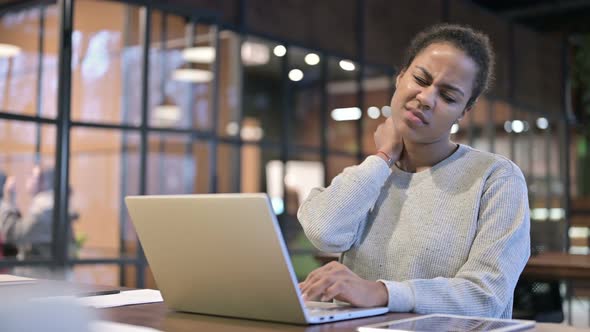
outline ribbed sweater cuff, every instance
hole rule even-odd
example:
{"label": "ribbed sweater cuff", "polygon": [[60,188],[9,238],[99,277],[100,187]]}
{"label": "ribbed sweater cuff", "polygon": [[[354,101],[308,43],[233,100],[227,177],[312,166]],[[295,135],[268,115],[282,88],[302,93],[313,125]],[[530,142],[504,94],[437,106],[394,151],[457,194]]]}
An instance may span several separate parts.
{"label": "ribbed sweater cuff", "polygon": [[410,312],[414,310],[415,304],[415,298],[414,293],[412,289],[408,284],[396,281],[378,280],[378,281],[383,283],[386,287],[388,292],[388,298],[389,300],[388,305],[389,311],[394,312]]}
{"label": "ribbed sweater cuff", "polygon": [[387,179],[391,173],[391,169],[390,169],[385,161],[379,157],[374,155],[370,155],[359,165],[364,169],[370,169],[371,174],[377,173],[380,179]]}

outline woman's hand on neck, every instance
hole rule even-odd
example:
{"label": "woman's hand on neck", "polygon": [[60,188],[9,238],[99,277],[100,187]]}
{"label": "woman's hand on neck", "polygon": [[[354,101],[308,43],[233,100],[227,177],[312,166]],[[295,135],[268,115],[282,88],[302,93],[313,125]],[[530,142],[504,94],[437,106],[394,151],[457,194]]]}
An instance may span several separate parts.
{"label": "woman's hand on neck", "polygon": [[408,141],[404,141],[404,149],[397,164],[399,168],[407,172],[413,173],[422,171],[430,168],[450,156],[458,148],[458,144],[446,140],[444,141],[429,143],[417,143]]}

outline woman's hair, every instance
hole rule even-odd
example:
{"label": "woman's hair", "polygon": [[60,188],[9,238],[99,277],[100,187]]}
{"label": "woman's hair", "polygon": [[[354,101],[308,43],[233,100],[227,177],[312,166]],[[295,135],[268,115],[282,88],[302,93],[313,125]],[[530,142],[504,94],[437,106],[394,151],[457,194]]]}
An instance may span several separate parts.
{"label": "woman's hair", "polygon": [[431,27],[419,33],[411,42],[409,47],[406,52],[403,68],[403,71],[407,69],[417,55],[430,45],[434,43],[448,43],[462,51],[474,61],[478,67],[478,71],[475,79],[471,97],[465,107],[471,107],[479,95],[485,92],[492,84],[494,78],[493,71],[494,73],[495,58],[489,37],[485,34],[469,27],[455,24],[440,24]]}

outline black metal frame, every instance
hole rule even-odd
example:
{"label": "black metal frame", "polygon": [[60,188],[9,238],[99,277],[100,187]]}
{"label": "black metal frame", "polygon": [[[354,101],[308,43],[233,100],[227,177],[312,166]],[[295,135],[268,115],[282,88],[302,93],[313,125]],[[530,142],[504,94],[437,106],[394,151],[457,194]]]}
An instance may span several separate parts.
{"label": "black metal frame", "polygon": [[[354,152],[329,149],[327,131],[322,129],[320,146],[295,145],[289,141],[290,121],[292,112],[287,77],[289,56],[282,57],[282,93],[283,101],[281,142],[272,142],[264,139],[258,142],[244,141],[239,137],[223,137],[218,134],[218,128],[220,57],[216,57],[213,67],[214,75],[212,101],[213,127],[208,130],[151,127],[148,118],[149,49],[151,34],[151,16],[154,9],[186,17],[184,10],[161,4],[153,4],[149,1],[131,0],[124,3],[143,6],[141,20],[141,38],[143,51],[141,97],[141,122],[140,126],[128,124],[127,93],[122,94],[122,124],[72,121],[70,108],[71,86],[71,35],[73,30],[74,0],[60,0],[58,4],[60,11],[60,37],[58,106],[59,114],[55,120],[41,116],[41,86],[43,66],[43,40],[45,33],[44,19],[45,5],[40,6],[40,23],[37,110],[35,116],[21,115],[0,111],[0,119],[31,122],[38,125],[35,153],[39,156],[40,150],[41,124],[57,126],[56,149],[55,222],[53,226],[53,261],[41,260],[16,261],[10,260],[0,261],[0,267],[51,264],[56,267],[84,264],[114,264],[120,267],[120,282],[125,283],[125,267],[130,264],[136,267],[136,287],[144,287],[146,262],[139,242],[137,242],[138,253],[136,257],[126,257],[127,253],[125,246],[127,216],[122,196],[120,202],[120,258],[80,259],[68,257],[67,244],[69,224],[67,190],[68,186],[71,128],[92,128],[122,131],[121,192],[126,193],[129,189],[125,180],[127,176],[127,134],[131,132],[140,134],[140,181],[139,194],[147,194],[146,176],[147,172],[148,137],[150,133],[171,134],[183,134],[191,138],[186,147],[187,159],[192,155],[192,144],[196,142],[209,143],[210,192],[217,192],[217,148],[221,142],[236,147],[238,166],[241,161],[241,146],[254,145],[264,149],[280,150],[281,161],[286,164],[293,152],[310,152],[319,155],[326,172],[330,156],[345,156],[361,160],[372,151],[362,151],[363,120],[357,121],[356,131],[358,150]],[[204,23],[215,25],[215,52],[220,55],[219,29],[231,29],[238,34],[241,46],[247,34],[276,41],[275,36],[248,31],[245,15],[245,0],[235,0],[238,6],[238,25],[221,23],[217,14],[207,11],[191,12],[187,19],[190,24]],[[395,69],[382,64],[370,64],[365,61],[364,19],[365,1],[356,0],[356,40],[357,52],[355,61],[360,65],[355,79],[358,87],[357,102],[361,108],[365,108],[365,92],[362,84],[366,67],[379,68],[393,77]],[[321,104],[320,128],[327,128],[328,121],[327,98],[328,57],[347,58],[347,56],[321,49],[314,49],[323,59],[320,64]],[[490,121],[485,130],[491,150],[495,150],[496,127],[494,123],[493,102],[497,99],[491,96],[487,110]],[[234,189],[240,190],[240,167],[232,169],[237,182]],[[449,1],[443,1],[442,19],[449,17]],[[468,127],[469,141],[473,143],[475,126],[471,121]],[[511,83],[514,79],[514,59],[513,53],[509,76]],[[307,47],[293,42],[281,41],[287,47]],[[565,159],[565,179],[569,181],[569,160]],[[550,120],[568,123],[562,118],[542,114]],[[513,83],[509,89],[509,100],[514,107]],[[188,44],[194,39],[194,28],[187,35]],[[529,107],[522,107],[529,114],[540,114]],[[569,220],[569,199],[566,204],[566,224]],[[566,129],[563,144],[568,144],[569,137]],[[513,29],[511,28],[510,46],[513,50]],[[29,7],[0,8],[4,11]],[[569,194],[569,182],[565,180],[567,196]],[[240,67],[240,81],[243,82],[243,71]],[[515,137],[513,133],[510,137],[512,147]],[[124,81],[123,90],[130,85]],[[126,45],[129,37],[125,32]],[[513,146],[510,157],[514,157]],[[546,162],[548,167],[549,158],[547,154]],[[124,74],[125,81],[130,75]]]}

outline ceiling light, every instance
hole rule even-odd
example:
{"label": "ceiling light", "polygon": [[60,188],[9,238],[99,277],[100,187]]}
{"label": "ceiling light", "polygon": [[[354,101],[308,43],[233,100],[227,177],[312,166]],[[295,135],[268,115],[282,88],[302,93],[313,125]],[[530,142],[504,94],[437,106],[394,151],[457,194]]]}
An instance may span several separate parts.
{"label": "ceiling light", "polygon": [[507,133],[511,133],[512,132],[512,128],[511,121],[507,120],[509,121],[505,121],[504,125],[504,129]]}
{"label": "ceiling light", "polygon": [[512,120],[512,126],[511,124],[512,129],[515,133],[519,133],[523,132],[524,128],[524,125],[522,121],[518,120],[514,120],[513,122]]}
{"label": "ceiling light", "polygon": [[263,129],[259,127],[247,126],[241,128],[240,132],[240,136],[242,140],[249,141],[257,141],[261,140],[264,134]]}
{"label": "ceiling light", "polygon": [[0,58],[8,58],[16,56],[21,53],[21,48],[14,45],[8,44],[4,44],[0,43]]}
{"label": "ceiling light", "polygon": [[536,120],[536,125],[539,129],[543,130],[547,129],[549,124],[547,119],[543,117],[541,117]]}
{"label": "ceiling light", "polygon": [[374,106],[372,106],[368,108],[367,112],[368,116],[372,119],[378,119],[381,114],[381,112],[379,108]]}
{"label": "ceiling light", "polygon": [[384,106],[381,108],[381,112],[384,117],[386,117],[386,118],[391,116],[391,107],[389,106]]}
{"label": "ceiling light", "polygon": [[181,112],[180,108],[176,105],[166,104],[156,106],[153,110],[153,120],[157,126],[171,126],[178,123],[181,117]]}
{"label": "ceiling light", "polygon": [[179,81],[195,83],[202,83],[211,81],[213,77],[213,73],[211,71],[199,69],[178,69],[173,72],[173,79]]}
{"label": "ceiling light", "polygon": [[276,55],[278,57],[282,57],[286,54],[287,50],[284,45],[277,45],[273,50],[274,55]]}
{"label": "ceiling light", "polygon": [[353,71],[355,70],[355,66],[353,62],[346,60],[341,60],[339,63],[340,66],[343,70],[348,71]]}
{"label": "ceiling light", "polygon": [[200,63],[212,63],[215,59],[215,48],[208,46],[204,46],[202,47],[197,47],[185,48],[182,52],[182,59],[187,62]]}
{"label": "ceiling light", "polygon": [[456,134],[459,130],[459,125],[456,123],[452,125],[451,130],[451,134]]}
{"label": "ceiling light", "polygon": [[298,69],[292,69],[288,74],[289,79],[296,82],[299,81],[303,79],[304,75],[302,71]]}
{"label": "ceiling light", "polygon": [[310,53],[306,55],[304,59],[307,64],[311,66],[316,65],[320,62],[320,58],[317,54],[313,53]]}
{"label": "ceiling light", "polygon": [[332,110],[331,115],[332,119],[336,121],[344,121],[357,120],[361,118],[362,112],[360,108],[356,107],[351,107],[347,108],[339,108]]}
{"label": "ceiling light", "polygon": [[226,133],[230,136],[236,136],[239,132],[239,126],[237,122],[233,121],[231,122],[229,122],[226,126]]}
{"label": "ceiling light", "polygon": [[243,42],[241,50],[241,55],[243,64],[247,66],[258,65],[264,65],[268,63],[270,59],[270,53],[269,49],[266,45],[258,43],[248,42]]}

